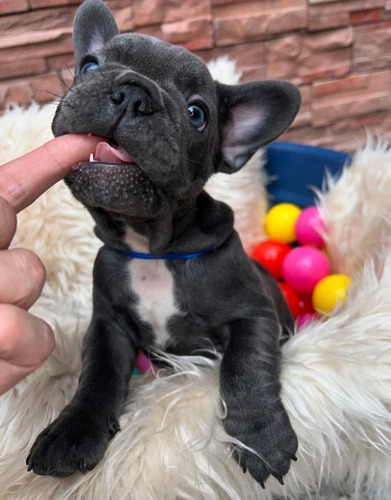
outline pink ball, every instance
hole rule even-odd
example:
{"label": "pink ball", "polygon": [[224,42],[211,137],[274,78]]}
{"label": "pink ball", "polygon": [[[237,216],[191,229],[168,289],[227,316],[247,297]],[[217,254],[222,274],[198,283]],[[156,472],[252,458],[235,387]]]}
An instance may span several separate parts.
{"label": "pink ball", "polygon": [[293,249],[288,253],[283,262],[282,269],[282,274],[285,281],[296,290],[303,293],[311,293],[318,282],[325,277],[329,275],[330,271],[330,267],[327,257],[319,250],[310,246],[301,246]]}
{"label": "pink ball", "polygon": [[138,356],[137,363],[136,365],[139,371],[143,374],[147,372],[152,366],[150,361],[146,355],[141,351],[139,351]]}
{"label": "pink ball", "polygon": [[319,319],[319,315],[317,313],[313,312],[308,312],[310,313],[305,313],[297,317],[296,322],[297,328],[300,329]]}
{"label": "pink ball", "polygon": [[304,245],[309,245],[321,248],[325,245],[320,235],[327,229],[323,221],[321,220],[318,208],[314,206],[312,206],[303,210],[297,220],[295,226],[295,232],[298,242]]}

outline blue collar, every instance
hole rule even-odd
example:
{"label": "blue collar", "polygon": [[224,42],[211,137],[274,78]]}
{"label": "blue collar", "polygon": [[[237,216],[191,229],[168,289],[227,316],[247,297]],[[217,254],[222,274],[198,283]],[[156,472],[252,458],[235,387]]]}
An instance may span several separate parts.
{"label": "blue collar", "polygon": [[150,260],[169,260],[184,259],[188,259],[200,256],[212,252],[214,248],[208,249],[195,253],[190,254],[182,253],[169,253],[161,255],[156,255],[147,253],[143,253],[131,251],[123,253],[125,256],[134,258]]}

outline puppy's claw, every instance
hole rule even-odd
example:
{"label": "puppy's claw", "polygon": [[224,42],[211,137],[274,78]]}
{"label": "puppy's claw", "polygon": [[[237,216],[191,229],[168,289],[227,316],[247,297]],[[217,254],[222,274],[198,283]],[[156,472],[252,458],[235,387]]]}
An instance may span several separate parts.
{"label": "puppy's claw", "polygon": [[260,484],[263,490],[264,488],[265,490],[265,486],[264,482],[261,481]]}
{"label": "puppy's claw", "polygon": [[284,485],[284,482],[282,476],[278,475],[275,475],[275,477],[281,485]]}
{"label": "puppy's claw", "polygon": [[114,421],[110,423],[110,429],[109,431],[112,438],[116,433],[121,431],[121,428],[118,422]]}
{"label": "puppy's claw", "polygon": [[239,452],[237,448],[234,448],[233,453],[233,455],[239,466],[242,468],[244,474],[245,473],[247,472],[247,463],[245,457]]}
{"label": "puppy's claw", "polygon": [[79,470],[84,473],[85,471],[86,473],[88,469],[87,466],[87,462],[85,458],[83,458],[79,460]]}
{"label": "puppy's claw", "polygon": [[27,470],[29,473],[33,468],[33,463],[31,462],[26,464],[28,465]]}
{"label": "puppy's claw", "polygon": [[293,461],[297,461],[298,460],[296,456],[297,455],[292,454],[289,458]]}

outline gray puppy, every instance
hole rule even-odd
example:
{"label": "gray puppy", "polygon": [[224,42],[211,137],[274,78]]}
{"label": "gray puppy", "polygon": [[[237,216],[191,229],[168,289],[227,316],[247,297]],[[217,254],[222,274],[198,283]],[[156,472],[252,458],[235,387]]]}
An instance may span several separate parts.
{"label": "gray puppy", "polygon": [[78,10],[74,27],[76,74],[74,82],[58,107],[53,124],[54,134],[91,133],[103,136],[93,160],[76,165],[66,181],[74,196],[86,206],[96,221],[96,233],[103,243],[94,265],[93,316],[84,341],[82,371],[75,396],[53,423],[38,436],[27,459],[28,469],[42,475],[67,476],[74,472],[91,470],[101,460],[110,439],[120,430],[118,423],[139,348],[152,357],[156,347],[170,353],[188,355],[210,352],[211,345],[223,355],[220,370],[220,392],[228,411],[223,423],[227,433],[244,445],[235,447],[235,458],[262,485],[271,473],[281,482],[295,456],[297,440],[279,396],[280,344],[281,336],[293,329],[293,321],[276,283],[265,270],[246,255],[233,225],[233,213],[227,205],[212,198],[202,189],[209,176],[217,172],[234,173],[246,163],[256,150],[279,136],[294,119],[300,105],[300,94],[295,86],[281,81],[254,82],[236,86],[228,86],[213,81],[203,61],[184,49],[141,34],[120,34],[110,11],[101,0],[86,0]]}

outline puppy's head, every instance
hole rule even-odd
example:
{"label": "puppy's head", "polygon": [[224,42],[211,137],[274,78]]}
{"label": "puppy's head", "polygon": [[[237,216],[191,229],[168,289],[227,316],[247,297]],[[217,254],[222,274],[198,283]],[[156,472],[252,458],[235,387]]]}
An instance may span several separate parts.
{"label": "puppy's head", "polygon": [[280,135],[294,119],[300,105],[300,95],[296,87],[286,82],[276,81],[254,82],[236,86],[228,86],[214,82],[204,63],[186,49],[160,41],[152,37],[138,34],[120,34],[112,14],[101,0],[88,0],[79,7],[74,26],[74,46],[76,65],[75,80],[58,107],[53,124],[53,132],[57,136],[69,133],[94,133],[104,138],[94,153],[94,161],[80,163],[66,180],[74,195],[89,208],[94,208],[136,219],[148,219],[160,216],[166,209],[173,211],[180,201],[198,195],[211,173],[220,172],[233,173],[242,167],[257,150]]}

